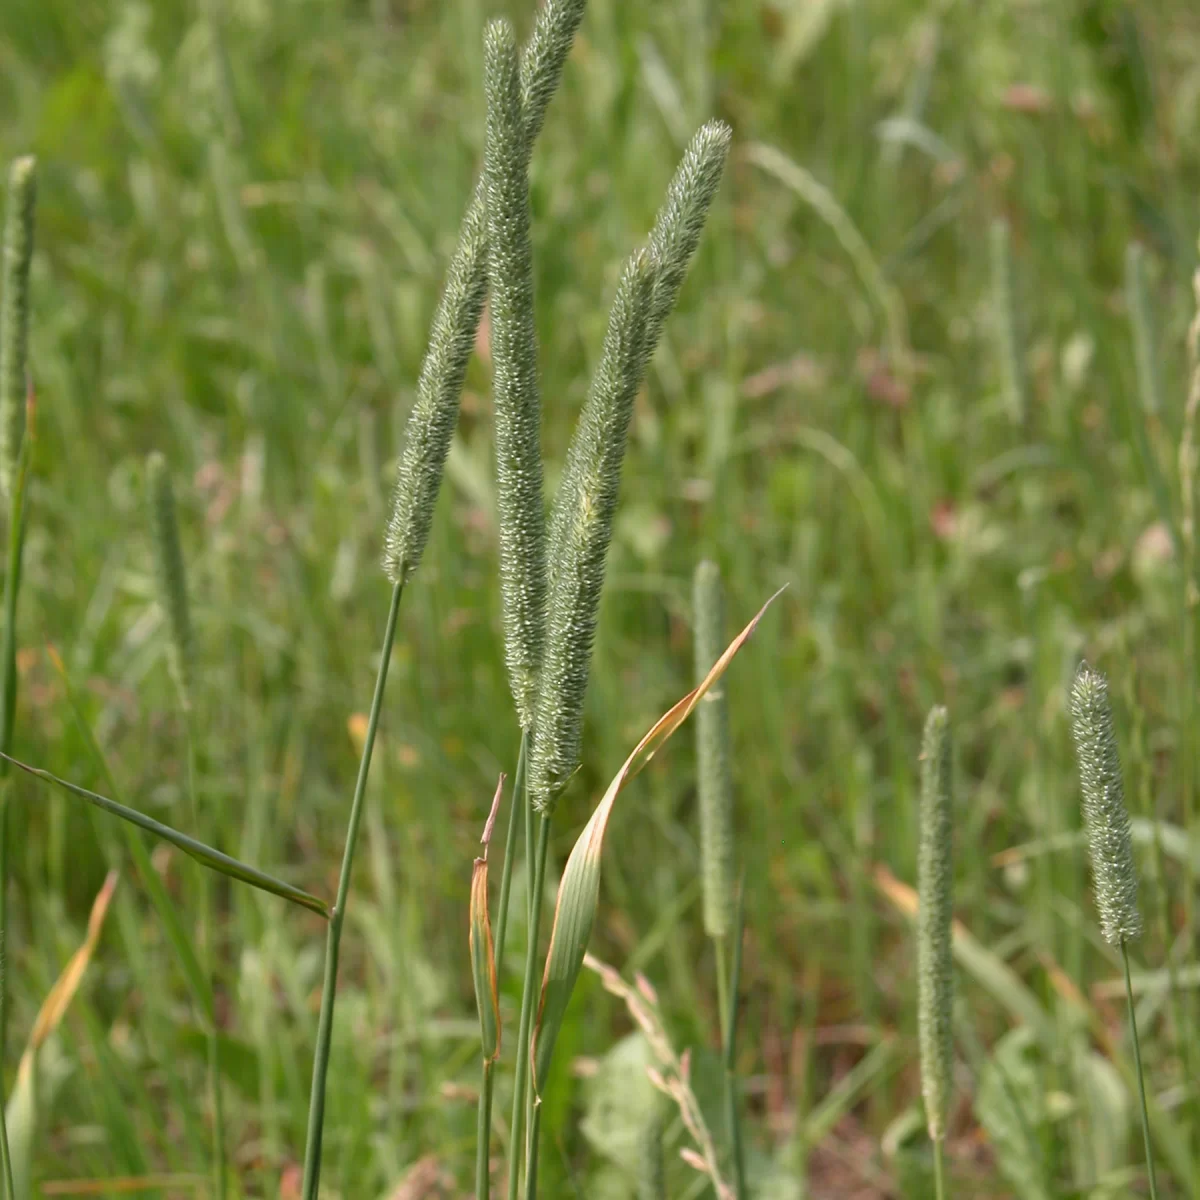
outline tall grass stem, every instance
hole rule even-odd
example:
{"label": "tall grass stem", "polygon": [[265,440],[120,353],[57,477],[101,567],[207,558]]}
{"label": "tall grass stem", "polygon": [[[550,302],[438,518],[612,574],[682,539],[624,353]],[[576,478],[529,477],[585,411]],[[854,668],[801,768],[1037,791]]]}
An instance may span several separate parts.
{"label": "tall grass stem", "polygon": [[477,1119],[475,1189],[475,1200],[489,1200],[490,1190],[490,1146],[491,1118],[494,1084],[494,1062],[484,1058],[482,1063],[481,1088]]}
{"label": "tall grass stem", "polygon": [[364,807],[366,788],[382,706],[404,584],[402,577],[393,587],[376,681],[351,808],[335,903],[328,925],[325,967],[313,1069],[303,1175],[302,1200],[316,1200],[319,1188],[327,1077],[332,1044],[332,1033],[340,943],[349,893],[355,850]]}
{"label": "tall grass stem", "polygon": [[1136,1017],[1136,1010],[1132,991],[1129,958],[1126,939],[1122,938],[1120,942],[1132,1042],[1139,1093],[1140,1113],[1147,1165],[1150,1196],[1150,1200],[1156,1200],[1158,1196],[1154,1154],[1150,1131],[1144,1079]]}
{"label": "tall grass stem", "polygon": [[[199,872],[200,942],[207,993],[201,1011],[204,1020],[207,1046],[207,1060],[209,1100],[213,1124],[212,1137],[214,1161],[212,1165],[214,1196],[219,1200],[224,1200],[227,1193],[226,1158],[219,1041],[216,1021],[215,974],[216,955],[214,933],[213,890],[209,872],[201,867]],[[193,827],[199,830],[202,821],[198,799],[195,743],[190,712],[184,712],[187,753],[188,788]]]}
{"label": "tall grass stem", "polygon": [[726,979],[724,1005],[720,1001],[721,988],[719,983],[719,1009],[723,1007],[724,1011],[721,1015],[722,1029],[722,1050],[727,1131],[731,1149],[734,1189],[737,1200],[746,1200],[748,1195],[740,1107],[740,1093],[736,1071],[736,1038],[739,1010],[739,999],[744,929],[744,880],[738,890],[733,930],[732,962],[727,976],[725,969],[725,938],[716,939],[718,980]]}
{"label": "tall grass stem", "polygon": [[944,1141],[943,1137],[933,1140],[933,1152],[935,1187],[935,1200],[945,1200],[946,1196]]}
{"label": "tall grass stem", "polygon": [[[529,1074],[531,1025],[538,994],[536,973],[545,865],[548,851],[550,818],[542,814],[537,823],[537,841],[533,856],[531,888],[532,900],[517,1041],[512,1115],[510,1126],[510,1154],[507,1200],[518,1200],[522,1139]],[[537,1149],[531,1126],[530,1155],[536,1156]]]}

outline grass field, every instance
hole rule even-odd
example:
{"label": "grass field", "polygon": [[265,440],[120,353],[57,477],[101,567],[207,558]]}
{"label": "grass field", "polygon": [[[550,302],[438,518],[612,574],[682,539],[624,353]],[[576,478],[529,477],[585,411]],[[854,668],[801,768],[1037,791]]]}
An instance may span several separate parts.
{"label": "grass field", "polygon": [[[750,1178],[760,1198],[931,1196],[918,1075],[913,941],[905,887],[915,884],[918,744],[929,705],[949,705],[956,748],[957,1070],[948,1146],[953,1196],[1059,1198],[1146,1194],[1119,959],[1101,940],[1083,851],[1066,690],[1083,655],[1111,676],[1141,869],[1147,935],[1133,948],[1147,1082],[1155,1102],[1160,1195],[1200,1197],[1200,1092],[1189,1068],[1200,1023],[1198,636],[1180,459],[1200,201],[1200,11],[1188,0],[924,4],[880,0],[592,0],[532,162],[533,236],[549,492],[595,363],[620,262],[645,235],[683,145],[706,117],[729,120],[735,138],[722,192],[635,411],[587,707],[583,768],[560,803],[550,870],[560,867],[595,800],[645,729],[691,685],[691,575],[702,556],[722,564],[731,626],[788,586],[728,674],[747,923],[739,1049]],[[482,25],[500,11],[528,30],[533,0],[5,0],[0,17],[0,157],[39,156],[32,354],[38,409],[19,635],[16,755],[189,829],[185,745],[168,676],[142,499],[145,455],[162,450],[176,479],[200,664],[194,702],[200,805],[219,847],[322,896],[332,896],[389,589],[378,564],[395,462],[434,306],[483,147]],[[502,663],[486,327],[472,365],[429,550],[404,599],[344,946],[326,1131],[325,1194],[403,1200],[471,1195],[479,1044],[466,940],[470,869],[498,772],[513,772],[518,736]],[[12,782],[8,1085],[37,1010],[76,945],[110,866],[121,876],[81,991],[41,1055],[35,1176],[43,1195],[115,1195],[121,1178],[163,1197],[205,1194],[208,1150],[204,1034],[117,829],[30,778]],[[323,949],[321,919],[221,879],[215,937],[227,1131],[237,1195],[297,1198]],[[647,975],[715,1130],[721,1127],[716,989],[701,922],[692,738],[681,735],[623,797],[612,824],[592,952],[624,973]],[[542,1126],[544,1196],[622,1197],[648,1086],[626,1008],[586,971],[562,1032]],[[1157,412],[1140,383],[1124,278],[1129,244],[1143,246]],[[1010,227],[1015,361],[998,354],[991,228]],[[526,912],[517,902],[501,988],[505,1028],[515,1027]],[[56,646],[115,779],[104,779],[45,646]],[[194,864],[157,846],[154,861],[185,908],[199,890]],[[671,1197],[702,1193],[668,1121]],[[498,1082],[496,1155],[505,1147],[512,1044]]]}

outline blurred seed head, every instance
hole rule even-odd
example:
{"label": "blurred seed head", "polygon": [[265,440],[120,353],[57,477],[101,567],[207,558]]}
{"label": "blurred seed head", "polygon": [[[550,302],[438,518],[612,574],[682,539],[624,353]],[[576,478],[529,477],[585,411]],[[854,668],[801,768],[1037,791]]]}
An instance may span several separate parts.
{"label": "blurred seed head", "polygon": [[936,705],[927,716],[922,743],[918,879],[919,904],[917,926],[918,1019],[923,1093],[929,1137],[935,1141],[943,1138],[952,1082],[952,1007],[953,1003],[952,918],[953,905],[951,743],[948,715],[946,708]]}
{"label": "blurred seed head", "polygon": [[1071,689],[1070,704],[1072,732],[1077,756],[1085,829],[1093,871],[1096,902],[1105,939],[1113,944],[1139,937],[1142,929],[1129,819],[1124,800],[1123,779],[1106,676],[1081,662]]}
{"label": "blurred seed head", "polygon": [[30,272],[34,242],[36,187],[36,161],[32,156],[17,158],[10,167],[0,275],[0,493],[11,498],[24,433],[30,308]]}
{"label": "blurred seed head", "polygon": [[[705,932],[712,938],[728,935],[734,923],[736,895],[732,763],[727,702],[723,682],[719,682],[701,701],[696,712],[698,788]],[[702,561],[695,570],[693,596],[695,680],[701,682],[725,649],[723,591],[719,569],[712,561]]]}

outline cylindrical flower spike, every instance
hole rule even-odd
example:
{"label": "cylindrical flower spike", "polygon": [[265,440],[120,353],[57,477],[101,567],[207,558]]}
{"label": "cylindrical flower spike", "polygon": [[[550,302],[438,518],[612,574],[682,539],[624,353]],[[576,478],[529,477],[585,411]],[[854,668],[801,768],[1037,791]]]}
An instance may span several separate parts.
{"label": "cylindrical flower spike", "polygon": [[531,147],[541,130],[549,101],[558,87],[563,67],[586,6],[586,0],[548,0],[539,10],[534,29],[521,56],[520,75],[527,144]]}
{"label": "cylindrical flower spike", "polygon": [[929,1136],[935,1143],[943,1139],[952,1079],[952,1011],[953,995],[952,932],[952,822],[951,741],[947,709],[936,705],[927,716],[922,745],[918,879],[919,904],[917,926],[918,1017],[922,1086]]}
{"label": "cylindrical flower spike", "polygon": [[36,186],[36,161],[29,156],[16,159],[10,169],[0,280],[0,496],[11,497],[24,432],[27,385],[27,363],[30,302],[29,281],[34,241]]}
{"label": "cylindrical flower spike", "polygon": [[397,584],[407,580],[419,565],[431,529],[434,509],[458,414],[462,388],[486,294],[486,265],[487,245],[481,189],[479,185],[462,225],[457,246],[449,266],[445,288],[435,315],[402,450],[386,533],[383,566],[388,577]]}
{"label": "cylindrical flower spike", "polygon": [[[734,804],[728,711],[723,683],[706,694],[697,711],[697,777],[700,823],[704,926],[709,937],[724,937],[730,932],[734,919],[736,886],[733,819]],[[720,571],[714,562],[702,561],[695,570],[693,596],[695,678],[703,680],[726,646],[723,636],[723,598]]]}
{"label": "cylindrical flower spike", "polygon": [[193,668],[193,640],[184,560],[179,535],[173,489],[165,458],[156,451],[148,457],[146,471],[147,501],[158,596],[167,621],[169,666],[179,692],[181,707],[190,711]]}
{"label": "cylindrical flower spike", "polygon": [[[404,581],[417,569],[429,536],[433,514],[455,425],[466,371],[487,292],[487,224],[482,178],[465,213],[443,293],[433,319],[428,347],[418,381],[416,399],[409,416],[385,538],[383,568],[393,583]],[[550,0],[541,7],[532,36],[520,59],[524,130],[528,148],[542,127],[546,106],[557,88],[572,41],[586,6],[586,0]]]}
{"label": "cylindrical flower spike", "polygon": [[719,186],[732,137],[731,128],[722,121],[714,120],[703,124],[693,137],[673,177],[649,238],[649,244],[660,264],[644,348],[644,357],[648,362],[656,347],[666,320],[675,304],[701,236],[708,212]]}
{"label": "cylindrical flower spike", "polygon": [[501,579],[506,655],[512,693],[521,727],[528,731],[532,725],[545,631],[546,593],[545,521],[542,494],[542,468],[534,312],[528,180],[528,155],[516,44],[511,26],[505,20],[489,24],[485,38],[485,83],[487,111],[484,176],[489,251],[490,305]]}
{"label": "cylindrical flower spike", "polygon": [[639,250],[626,264],[612,307],[602,357],[571,444],[552,519],[554,554],[552,563],[545,652],[539,682],[529,776],[530,794],[539,813],[551,814],[557,794],[578,766],[583,712],[595,629],[633,402],[643,374],[643,346],[659,264],[651,251]]}
{"label": "cylindrical flower spike", "polygon": [[1085,829],[1093,871],[1096,902],[1105,939],[1112,944],[1140,937],[1142,927],[1129,819],[1124,800],[1123,779],[1106,677],[1082,662],[1072,685],[1070,700],[1072,731],[1077,755]]}

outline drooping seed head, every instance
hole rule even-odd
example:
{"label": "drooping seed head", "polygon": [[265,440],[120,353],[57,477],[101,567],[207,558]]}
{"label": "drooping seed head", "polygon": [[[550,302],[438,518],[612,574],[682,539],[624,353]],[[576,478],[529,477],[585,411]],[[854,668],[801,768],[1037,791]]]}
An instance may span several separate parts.
{"label": "drooping seed head", "polygon": [[0,277],[0,494],[10,498],[15,479],[25,423],[30,295],[29,281],[34,241],[36,186],[36,160],[32,157],[22,157],[14,161],[10,169]]}
{"label": "drooping seed head", "polygon": [[489,24],[485,38],[485,82],[487,102],[484,184],[489,250],[490,306],[501,580],[506,656],[512,693],[522,729],[531,729],[545,632],[546,564],[536,340],[534,318],[527,147],[514,31],[504,20]]}
{"label": "drooping seed head", "polygon": [[692,139],[673,177],[649,238],[649,244],[660,263],[643,354],[647,360],[653,355],[666,320],[675,304],[698,244],[710,208],[719,186],[733,133],[725,122],[713,120],[701,126]]}
{"label": "drooping seed head", "polygon": [[[723,682],[718,684],[705,695],[696,712],[698,785],[701,844],[701,858],[705,932],[711,937],[722,937],[729,933],[734,920],[736,886],[733,817],[734,804],[728,710]],[[702,681],[726,647],[723,636],[724,608],[720,572],[715,563],[703,560],[695,569],[693,594],[695,679]]]}
{"label": "drooping seed head", "polygon": [[918,1020],[923,1094],[929,1137],[935,1141],[943,1139],[952,1079],[952,1015],[953,993],[952,934],[952,822],[951,743],[947,709],[938,705],[930,711],[925,726],[922,746],[918,878],[919,903],[917,929]]}
{"label": "drooping seed head", "polygon": [[1142,929],[1129,819],[1124,800],[1123,779],[1106,676],[1081,663],[1072,686],[1070,700],[1071,723],[1078,764],[1084,823],[1093,871],[1096,902],[1105,939],[1113,944],[1139,937]]}
{"label": "drooping seed head", "polygon": [[[393,584],[408,579],[418,567],[429,537],[434,510],[457,418],[464,380],[487,292],[487,225],[482,178],[475,188],[460,228],[458,242],[448,269],[446,283],[432,323],[429,343],[418,381],[415,401],[408,420],[385,538],[383,568]],[[547,105],[558,85],[569,49],[586,5],[584,0],[548,0],[539,13],[533,34],[521,58],[525,139],[530,147],[541,128]]]}
{"label": "drooping seed head", "polygon": [[538,812],[551,814],[558,793],[578,766],[584,705],[597,618],[632,408],[644,371],[643,347],[659,264],[652,251],[643,248],[627,262],[614,299],[601,359],[570,446],[551,519],[550,585],[545,650],[539,681],[529,773],[530,792]]}
{"label": "drooping seed head", "polygon": [[184,561],[180,541],[172,483],[164,456],[156,451],[148,457],[146,471],[147,498],[158,599],[166,619],[168,636],[168,661],[184,710],[190,709],[193,671],[193,639]]}

